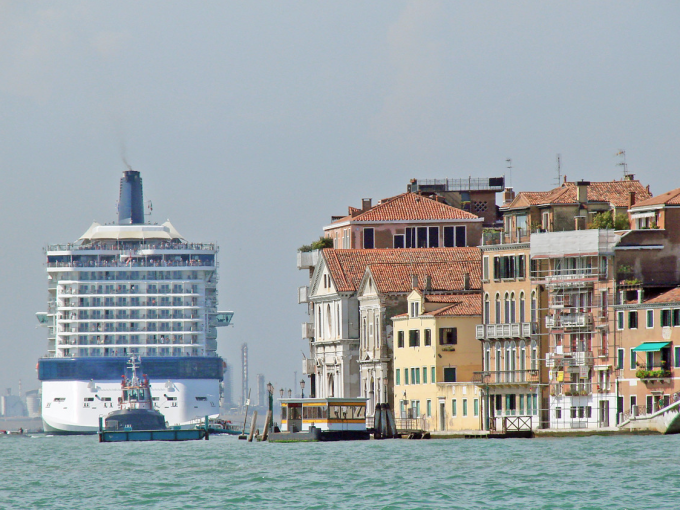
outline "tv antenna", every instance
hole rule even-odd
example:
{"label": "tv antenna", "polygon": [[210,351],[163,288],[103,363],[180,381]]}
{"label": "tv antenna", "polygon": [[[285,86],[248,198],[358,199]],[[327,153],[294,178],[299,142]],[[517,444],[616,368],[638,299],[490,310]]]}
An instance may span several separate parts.
{"label": "tv antenna", "polygon": [[629,175],[628,170],[626,158],[626,154],[625,150],[621,149],[619,149],[619,151],[614,155],[617,156],[621,156],[621,161],[616,165],[623,167],[623,174],[624,178]]}
{"label": "tv antenna", "polygon": [[506,168],[508,169],[509,173],[509,186],[507,187],[512,187],[512,159],[510,158],[506,158],[506,162],[507,164]]}
{"label": "tv antenna", "polygon": [[561,186],[562,177],[561,174],[561,154],[557,154],[557,187]]}

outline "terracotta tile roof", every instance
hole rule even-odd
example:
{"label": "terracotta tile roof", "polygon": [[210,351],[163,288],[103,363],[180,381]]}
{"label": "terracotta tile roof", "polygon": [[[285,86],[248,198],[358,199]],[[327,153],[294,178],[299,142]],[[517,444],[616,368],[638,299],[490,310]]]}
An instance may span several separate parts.
{"label": "terracotta tile roof", "polygon": [[430,303],[455,303],[460,300],[459,295],[451,294],[425,294],[425,302]]}
{"label": "terracotta tile roof", "polygon": [[[630,191],[635,192],[637,201],[649,199],[652,195],[638,180],[622,180],[620,181],[590,182],[587,192],[588,202],[605,202],[617,207],[627,207]],[[561,187],[545,192],[519,192],[513,201],[502,209],[515,209],[525,208],[530,205],[571,204],[577,204],[577,186],[575,182],[565,182]]]}
{"label": "terracotta tile roof", "polygon": [[475,247],[462,248],[398,249],[324,249],[322,254],[338,292],[353,292],[357,290],[368,267],[380,292],[411,292],[411,274],[418,275],[418,289],[424,289],[427,275],[431,276],[431,289],[444,291],[463,290],[463,273],[470,273],[470,289],[481,289],[481,251]]}
{"label": "terracotta tile roof", "polygon": [[652,299],[644,301],[644,304],[667,303],[675,303],[680,302],[680,287],[677,287],[659,295]]}
{"label": "terracotta tile roof", "polygon": [[634,209],[638,207],[642,207],[656,205],[680,205],[680,188],[676,188],[676,189],[669,191],[652,198],[637,202],[631,209]]}
{"label": "terracotta tile roof", "polygon": [[459,300],[455,303],[436,310],[424,313],[423,315],[436,317],[445,316],[476,316],[481,315],[482,311],[481,294],[467,294],[455,296]]}
{"label": "terracotta tile roof", "polygon": [[[427,317],[454,316],[480,316],[482,313],[482,302],[481,294],[476,293],[474,294],[449,294],[440,296],[449,299],[450,304],[436,310],[423,313],[422,316]],[[403,313],[394,316],[391,318],[405,318],[409,317],[408,313]]]}
{"label": "terracotta tile roof", "polygon": [[473,214],[415,193],[405,193],[384,201],[365,212],[354,216],[354,221],[400,221],[465,219],[475,220],[479,217]]}

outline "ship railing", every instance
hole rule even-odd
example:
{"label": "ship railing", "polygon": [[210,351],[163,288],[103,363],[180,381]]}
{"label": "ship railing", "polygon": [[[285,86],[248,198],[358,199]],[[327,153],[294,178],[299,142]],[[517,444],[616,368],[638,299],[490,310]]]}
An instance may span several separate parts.
{"label": "ship railing", "polygon": [[203,261],[191,260],[149,261],[141,259],[128,262],[115,260],[111,261],[86,261],[88,262],[75,261],[47,262],[47,268],[113,268],[118,267],[122,268],[129,267],[215,267],[215,260]]}
{"label": "ship railing", "polygon": [[169,243],[165,242],[159,243],[115,243],[95,242],[88,244],[77,244],[73,243],[57,244],[47,244],[47,251],[89,251],[100,250],[111,251],[120,251],[136,253],[142,250],[182,250],[205,251],[214,251],[218,249],[216,243]]}

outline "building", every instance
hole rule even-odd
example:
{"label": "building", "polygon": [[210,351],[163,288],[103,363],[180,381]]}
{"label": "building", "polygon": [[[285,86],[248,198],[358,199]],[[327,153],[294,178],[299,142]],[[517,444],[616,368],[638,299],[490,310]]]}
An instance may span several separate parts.
{"label": "building", "polygon": [[408,192],[418,193],[433,197],[441,197],[449,205],[459,208],[483,218],[483,223],[485,227],[495,226],[500,217],[496,201],[496,193],[503,191],[506,178],[502,177],[482,178],[423,179],[412,179],[407,188]]}
{"label": "building", "polygon": [[609,309],[613,302],[614,284],[614,249],[621,236],[612,230],[598,230],[593,229],[559,232],[533,233],[530,240],[531,274],[532,284],[545,287],[547,293],[545,323],[548,345],[546,364],[548,369],[550,396],[549,402],[550,428],[607,428],[616,424],[617,410],[615,375],[612,365],[615,345],[611,330]]}
{"label": "building", "polygon": [[475,379],[484,393],[483,405],[484,425],[486,430],[501,430],[503,417],[524,416],[529,418],[532,429],[549,427],[548,373],[544,362],[549,344],[547,335],[541,333],[540,325],[544,312],[546,297],[540,286],[532,284],[529,272],[530,250],[529,236],[510,233],[485,233],[482,249],[483,323],[476,326],[476,337],[482,343],[483,361],[483,370],[475,375]]}
{"label": "building", "polygon": [[310,357],[303,362],[303,373],[311,378],[310,394],[318,398],[339,397],[355,397],[361,394],[359,370],[360,332],[359,307],[357,291],[368,266],[375,264],[451,263],[459,261],[479,260],[479,250],[475,248],[452,249],[448,248],[426,249],[387,249],[349,250],[328,248],[320,252],[307,295],[310,304],[311,321],[303,325],[303,337],[310,339]]}
{"label": "building", "polygon": [[481,318],[481,301],[479,293],[433,295],[415,288],[408,296],[408,312],[393,317],[395,341],[394,358],[394,401],[398,404],[396,414],[397,428],[403,430],[413,429],[427,431],[478,430],[482,427],[481,412],[481,393],[473,381],[473,374],[481,369],[482,352],[480,343],[475,337],[475,329]]}
{"label": "building", "polygon": [[333,239],[333,247],[337,249],[423,248],[434,248],[476,246],[480,244],[483,223],[483,219],[471,213],[444,203],[443,199],[434,200],[423,195],[415,193],[405,193],[381,201],[373,207],[371,199],[362,199],[362,209],[350,207],[346,216],[332,218],[331,224],[324,227],[324,236]]}
{"label": "building", "polygon": [[647,200],[652,196],[648,187],[644,187],[632,174],[619,181],[593,182],[586,181],[570,182],[565,181],[560,187],[544,192],[520,192],[515,196],[512,190],[505,190],[506,201],[500,209],[503,214],[504,228],[505,233],[514,233],[525,234],[531,231],[554,232],[584,229],[593,221],[595,215],[610,211],[616,215],[626,215],[629,208],[637,202]]}
{"label": "building", "polygon": [[372,417],[377,403],[388,403],[394,410],[392,367],[393,346],[392,317],[407,311],[407,295],[415,288],[428,292],[428,297],[453,291],[478,293],[480,289],[480,256],[478,248],[461,248],[442,253],[438,250],[421,250],[418,263],[409,259],[408,251],[402,252],[406,257],[399,256],[400,262],[376,262],[367,266],[357,290],[359,305],[360,334],[359,365],[361,385],[360,396],[367,397],[367,416]]}
{"label": "building", "polygon": [[241,406],[246,406],[248,402],[250,395],[248,365],[248,346],[246,342],[241,345],[241,366],[242,370],[241,387]]}
{"label": "building", "polygon": [[619,374],[618,381],[619,398],[623,401],[619,407],[623,409],[624,417],[649,415],[667,406],[678,399],[680,388],[680,379],[676,370],[680,371],[680,286],[648,299],[644,299],[642,287],[622,293],[621,303],[614,306],[617,341],[616,366]]}

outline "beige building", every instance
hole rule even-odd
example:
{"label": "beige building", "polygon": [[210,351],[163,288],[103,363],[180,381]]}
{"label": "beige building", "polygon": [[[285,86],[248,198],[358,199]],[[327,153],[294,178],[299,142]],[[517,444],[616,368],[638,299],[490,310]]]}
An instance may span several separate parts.
{"label": "beige building", "polygon": [[530,419],[532,429],[549,427],[548,372],[544,361],[549,350],[548,335],[541,334],[540,323],[545,313],[546,293],[537,285],[532,285],[529,272],[530,246],[528,236],[519,240],[510,233],[484,234],[483,257],[483,324],[477,325],[476,338],[482,342],[483,356],[483,370],[475,375],[475,380],[483,391],[484,397],[483,405],[484,425],[486,430],[502,430],[504,417],[523,416]]}
{"label": "beige building", "polygon": [[482,430],[481,393],[472,381],[474,372],[480,370],[482,357],[481,346],[475,337],[475,329],[481,318],[481,299],[478,292],[473,292],[442,295],[431,295],[416,289],[408,297],[408,313],[393,317],[394,333],[394,399],[396,407],[395,414],[398,429],[414,429],[433,431]]}

